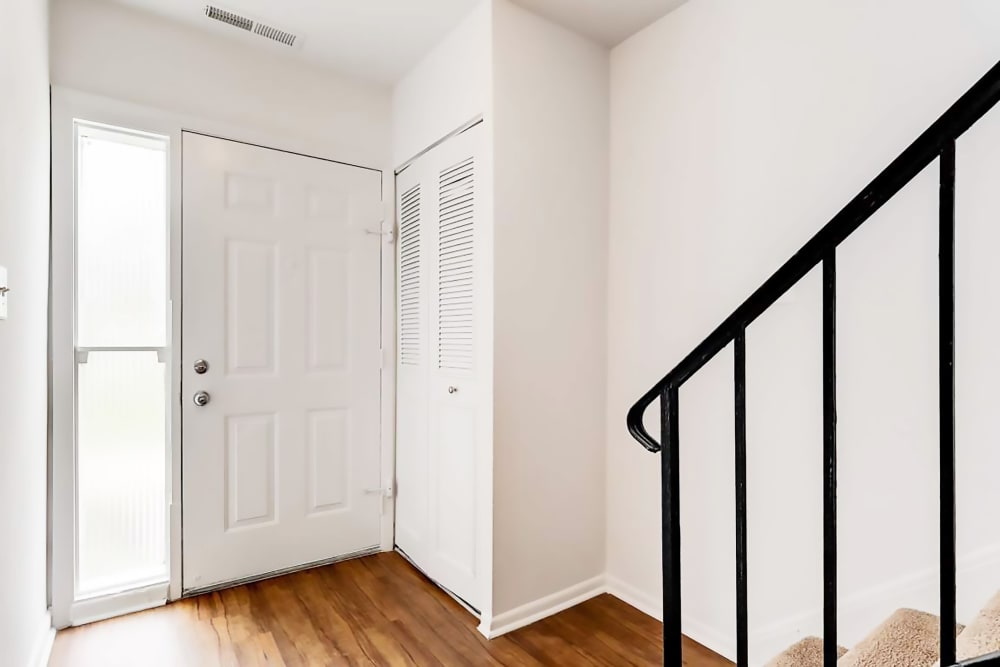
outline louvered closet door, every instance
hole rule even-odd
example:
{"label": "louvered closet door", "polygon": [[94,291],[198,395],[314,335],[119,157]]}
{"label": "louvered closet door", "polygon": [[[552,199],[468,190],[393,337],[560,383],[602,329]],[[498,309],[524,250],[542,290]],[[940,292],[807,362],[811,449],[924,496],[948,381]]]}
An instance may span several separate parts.
{"label": "louvered closet door", "polygon": [[480,386],[482,307],[480,271],[483,248],[478,195],[480,128],[474,128],[439,146],[406,169],[397,179],[399,235],[399,350],[397,423],[397,486],[396,543],[430,577],[474,607],[479,603],[481,583],[476,565],[477,532],[476,515],[477,426]]}

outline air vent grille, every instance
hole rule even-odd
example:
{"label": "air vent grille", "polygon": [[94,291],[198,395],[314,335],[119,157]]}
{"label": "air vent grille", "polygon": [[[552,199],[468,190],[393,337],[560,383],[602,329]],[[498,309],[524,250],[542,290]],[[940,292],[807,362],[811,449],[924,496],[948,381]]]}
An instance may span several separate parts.
{"label": "air vent grille", "polygon": [[205,6],[205,13],[207,17],[233,26],[249,32],[253,30],[254,25],[254,21],[248,18],[220,8],[209,5]]}
{"label": "air vent grille", "polygon": [[257,23],[253,33],[289,46],[294,46],[296,39],[296,35],[287,32],[262,23]]}
{"label": "air vent grille", "polygon": [[211,5],[205,5],[205,15],[209,18],[257,35],[264,38],[290,47],[294,47],[299,37],[292,33],[222,8]]}

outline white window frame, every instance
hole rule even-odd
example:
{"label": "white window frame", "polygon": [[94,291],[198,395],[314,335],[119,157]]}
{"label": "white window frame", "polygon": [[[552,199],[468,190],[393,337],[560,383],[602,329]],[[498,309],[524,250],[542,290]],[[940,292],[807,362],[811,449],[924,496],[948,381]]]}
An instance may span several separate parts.
{"label": "white window frame", "polygon": [[[52,89],[52,208],[50,341],[51,345],[51,466],[50,485],[51,513],[51,606],[54,628],[66,628],[153,607],[182,598],[181,453],[181,233],[182,132],[186,130],[340,161],[357,153],[357,147],[325,147],[317,153],[316,143],[120,101],[54,85]],[[74,120],[168,138],[169,208],[169,329],[167,342],[168,406],[168,540],[169,583],[75,602],[75,372],[75,205],[74,196],[75,146]],[[382,245],[382,316],[381,487],[394,486],[395,436],[395,369],[396,363],[395,246],[387,241]],[[395,180],[387,163],[372,168],[381,172],[384,216],[383,232],[391,232],[394,226]],[[387,502],[381,518],[381,550],[392,551],[394,544],[394,503]]]}
{"label": "white window frame", "polygon": [[[132,128],[112,127],[78,119],[73,120],[73,202],[72,229],[74,250],[72,263],[74,339],[73,391],[74,411],[72,429],[74,469],[73,473],[74,577],[74,611],[86,618],[98,614],[112,603],[124,603],[130,608],[146,605],[145,601],[166,599],[169,582],[170,557],[167,552],[167,569],[163,581],[131,582],[105,592],[82,594],[77,589],[79,573],[79,547],[76,530],[79,520],[79,500],[76,487],[78,477],[76,462],[79,441],[78,422],[79,381],[80,365],[87,364],[91,353],[120,352],[147,352],[156,354],[158,363],[165,366],[164,406],[165,426],[164,455],[167,466],[165,472],[166,511],[169,516],[172,496],[169,446],[172,436],[172,410],[173,363],[172,307],[170,289],[171,270],[170,227],[172,180],[170,173],[170,163],[174,145],[169,137],[137,131]],[[79,180],[80,155],[79,150],[81,139],[88,136],[155,149],[164,148],[167,167],[165,178],[166,198],[166,214],[162,231],[166,242],[166,328],[164,346],[82,346],[77,343],[76,314],[78,299],[76,262],[78,258],[78,210],[77,187]],[[165,544],[169,552],[170,521],[167,516]]]}
{"label": "white window frame", "polygon": [[[179,494],[180,412],[172,398],[180,393],[179,354],[180,326],[179,309],[174,307],[180,279],[179,231],[180,225],[180,132],[174,132],[170,123],[119,104],[85,104],[70,93],[53,91],[52,127],[52,304],[51,308],[52,422],[52,523],[52,613],[55,627],[78,625],[164,604],[170,596],[173,580],[179,576]],[[106,594],[76,599],[77,554],[76,535],[76,393],[78,366],[91,351],[155,351],[165,367],[167,388],[166,419],[168,562],[169,581]],[[167,202],[168,329],[165,347],[76,347],[76,190],[78,137],[82,128],[136,136],[166,140],[168,165]]]}

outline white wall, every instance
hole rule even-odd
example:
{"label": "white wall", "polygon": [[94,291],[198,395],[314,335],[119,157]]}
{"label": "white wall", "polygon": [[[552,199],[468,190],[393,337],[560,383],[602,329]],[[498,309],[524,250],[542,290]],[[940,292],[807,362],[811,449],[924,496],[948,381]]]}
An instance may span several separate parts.
{"label": "white wall", "polygon": [[606,49],[503,0],[496,0],[494,7],[493,113],[495,138],[495,439],[494,612],[499,626],[505,613],[551,595],[560,598],[589,590],[604,573],[604,469],[608,173],[609,53]]}
{"label": "white wall", "polygon": [[[629,404],[672,367],[999,58],[1000,8],[988,0],[955,3],[905,0],[819,2],[694,0],[612,51],[611,171],[608,394],[608,573],[613,589],[653,612],[660,608],[659,461],[630,440],[623,426]],[[935,173],[922,175],[839,252],[840,495],[842,639],[849,646],[891,609],[910,604],[933,610],[937,539],[936,210]],[[814,273],[748,330],[751,648],[758,663],[802,633],[819,632],[821,589],[821,389],[819,281]],[[959,146],[959,405],[961,616],[967,617],[1000,583],[1000,488],[988,478],[1000,465],[991,381],[1000,362],[992,333],[997,327],[992,289],[1000,277],[990,257],[997,243],[995,182],[1000,166],[1000,121],[995,113],[976,140],[971,135]],[[685,632],[731,656],[734,636],[732,418],[732,353],[727,349],[681,391],[682,503]]]}
{"label": "white wall", "polygon": [[54,0],[52,22],[52,80],[54,84],[251,130],[268,141],[293,141],[296,149],[367,166],[385,167],[389,160],[390,92],[387,88],[360,83],[288,58],[276,57],[272,52],[221,39],[217,36],[117,5],[91,0]]}
{"label": "white wall", "polygon": [[[477,191],[479,236],[485,248],[491,247],[493,235],[493,144],[490,102],[493,92],[491,65],[492,21],[490,0],[484,0],[396,85],[393,92],[392,143],[393,166],[398,167],[475,118],[482,117],[484,121],[478,130],[482,135],[477,171]],[[476,508],[476,582],[479,588],[476,606],[481,614],[481,629],[487,631],[493,617],[492,591],[493,459],[492,304],[492,253],[477,253],[477,320],[482,328],[477,332],[476,415],[476,470],[473,482],[476,498],[470,500]]]}
{"label": "white wall", "polygon": [[492,535],[480,547],[492,551],[492,600],[485,605],[482,630],[488,634],[506,631],[577,596],[590,594],[603,584],[604,561],[605,355],[609,51],[504,0],[491,0],[483,3],[397,85],[394,94],[394,163],[398,165],[476,116],[484,115],[493,173],[484,196],[493,201],[494,232],[493,431],[488,453],[492,470],[492,504],[482,522],[492,524]]}
{"label": "white wall", "polygon": [[49,190],[48,7],[44,0],[8,3],[0,32],[0,88],[4,97],[0,109],[0,249],[0,264],[9,269],[9,320],[0,321],[0,509],[0,536],[0,643],[6,665],[30,665],[38,659],[49,634],[46,575],[47,349]]}
{"label": "white wall", "polygon": [[492,36],[491,2],[483,1],[458,25],[395,86],[393,93],[392,141],[393,165],[397,167],[429,146],[476,117],[485,115],[489,109],[492,96],[491,50]]}

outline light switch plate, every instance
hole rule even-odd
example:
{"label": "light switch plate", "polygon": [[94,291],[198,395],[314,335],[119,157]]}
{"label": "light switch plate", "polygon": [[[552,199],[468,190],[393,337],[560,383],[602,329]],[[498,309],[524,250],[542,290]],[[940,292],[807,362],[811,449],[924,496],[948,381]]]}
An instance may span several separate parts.
{"label": "light switch plate", "polygon": [[7,291],[5,288],[9,287],[7,280],[7,271],[6,267],[0,266],[0,320],[6,320],[8,311],[7,300]]}

